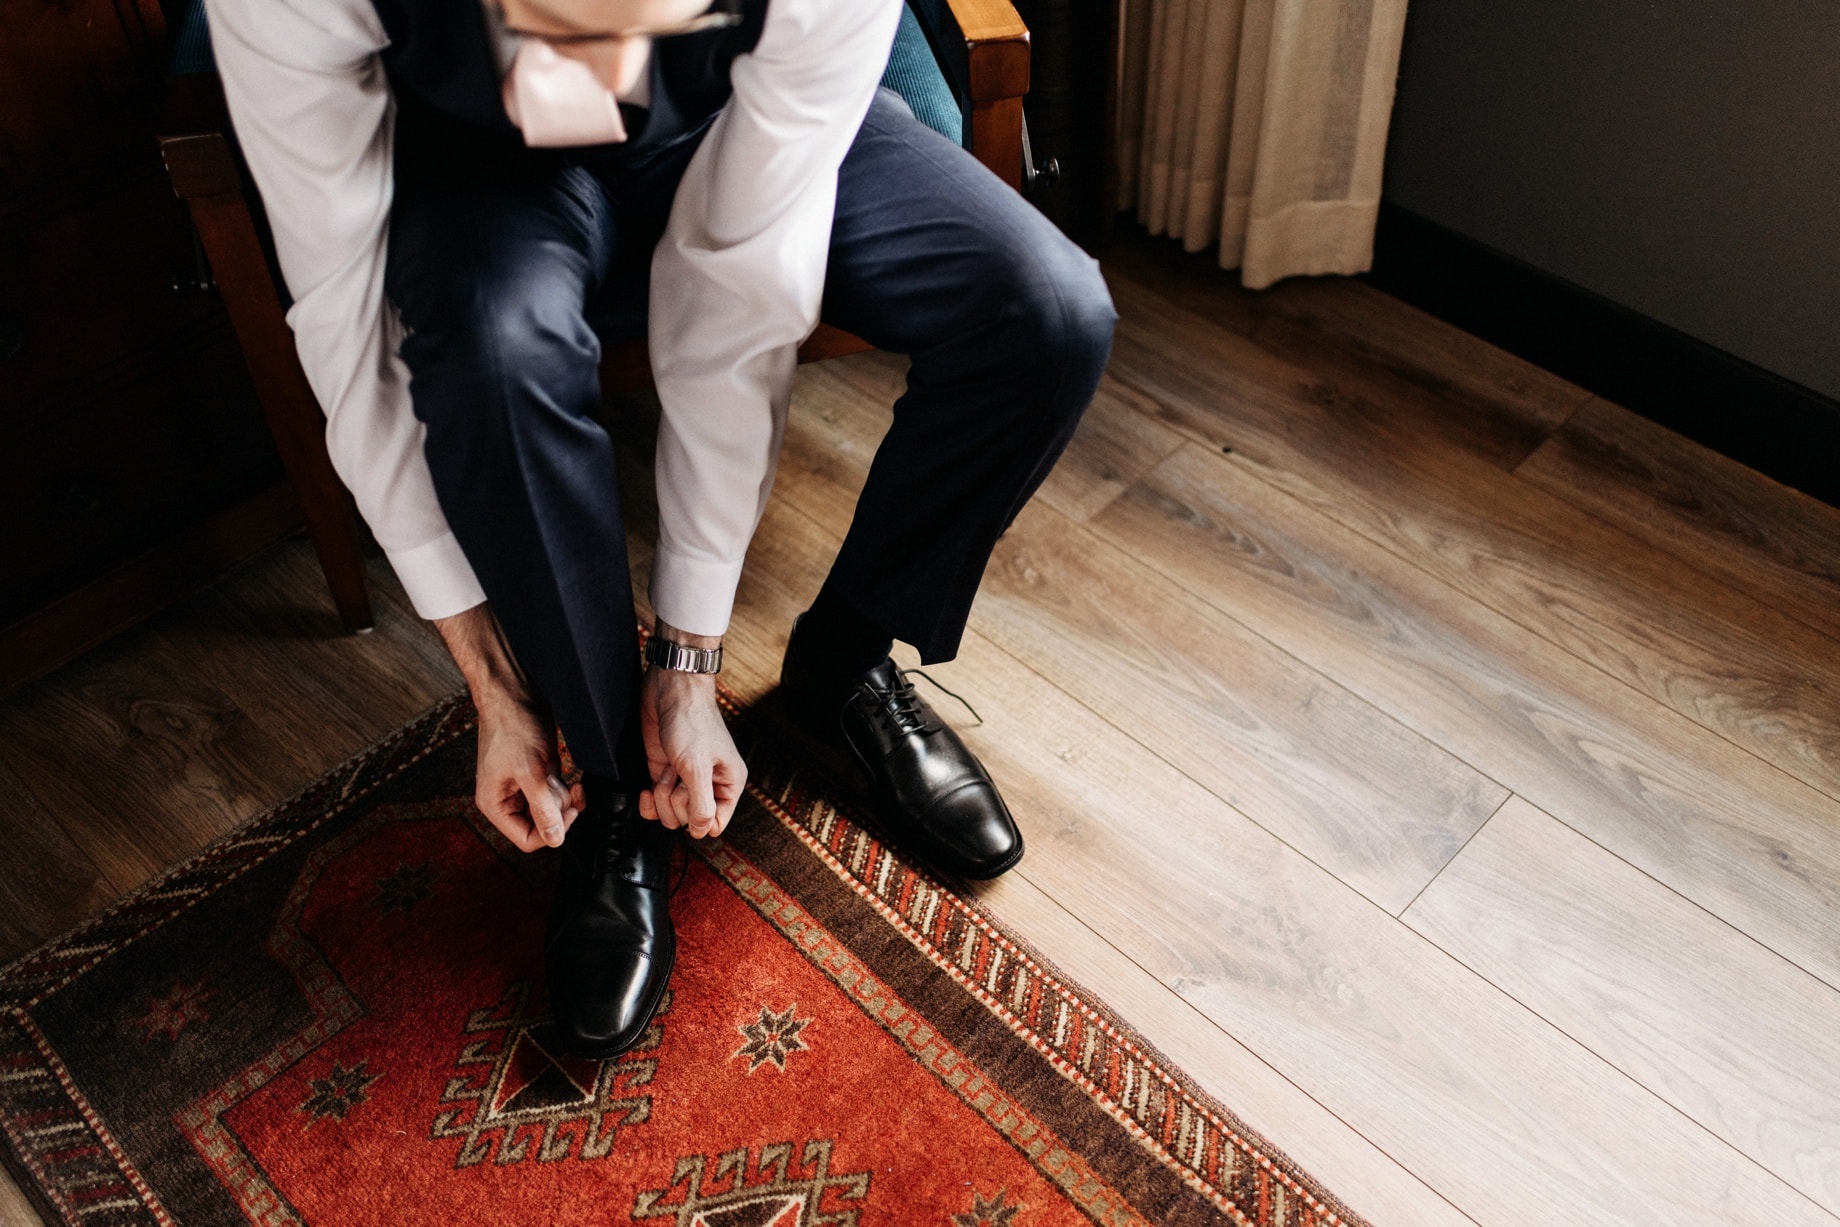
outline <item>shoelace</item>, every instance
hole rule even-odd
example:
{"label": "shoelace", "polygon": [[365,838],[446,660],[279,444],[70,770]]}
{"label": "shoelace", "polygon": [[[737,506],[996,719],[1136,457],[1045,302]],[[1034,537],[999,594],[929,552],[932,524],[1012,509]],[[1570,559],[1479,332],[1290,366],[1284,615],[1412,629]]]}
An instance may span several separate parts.
{"label": "shoelace", "polygon": [[878,703],[900,732],[909,733],[924,731],[926,725],[918,695],[902,673],[900,683],[885,689],[870,687]]}
{"label": "shoelace", "polygon": [[[611,830],[600,851],[596,872],[603,875],[617,873],[619,869],[619,862],[629,849],[628,841],[631,834],[630,823],[636,819],[629,814]],[[682,861],[666,898],[673,898],[687,876],[690,858],[688,850],[682,847],[682,840],[673,840],[671,857],[675,862],[681,853]]]}
{"label": "shoelace", "polygon": [[602,845],[597,868],[600,874],[609,874],[617,872],[619,859],[627,852],[627,822],[623,820],[613,825]]}
{"label": "shoelace", "polygon": [[690,852],[681,839],[673,842],[672,855],[675,861],[681,853],[681,867],[678,871],[667,895],[667,899],[672,899],[682,885],[687,876],[690,862]]}
{"label": "shoelace", "polygon": [[967,699],[946,687],[921,668],[901,670],[898,675],[902,684],[885,690],[871,687],[883,708],[902,732],[918,732],[924,730],[925,724],[919,697],[909,679],[917,675],[965,707],[980,727],[983,719]]}

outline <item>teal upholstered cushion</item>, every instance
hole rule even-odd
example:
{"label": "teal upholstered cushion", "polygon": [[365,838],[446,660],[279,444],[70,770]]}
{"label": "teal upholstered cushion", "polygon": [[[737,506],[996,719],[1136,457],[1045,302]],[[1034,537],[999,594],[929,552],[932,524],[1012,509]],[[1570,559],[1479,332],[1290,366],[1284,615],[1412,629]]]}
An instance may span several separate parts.
{"label": "teal upholstered cushion", "polygon": [[950,87],[913,7],[904,6],[890,58],[881,83],[902,97],[920,120],[957,144],[964,144],[964,118],[960,104]]}
{"label": "teal upholstered cushion", "polygon": [[[920,120],[955,142],[963,144],[964,124],[962,108],[947,80],[914,8],[905,6],[882,84],[901,95]],[[175,74],[210,73],[215,70],[203,0],[189,0],[174,34],[171,71]],[[939,0],[911,0],[937,29]]]}
{"label": "teal upholstered cushion", "polygon": [[180,75],[216,72],[204,7],[202,0],[189,0],[174,33],[171,71],[173,75]]}

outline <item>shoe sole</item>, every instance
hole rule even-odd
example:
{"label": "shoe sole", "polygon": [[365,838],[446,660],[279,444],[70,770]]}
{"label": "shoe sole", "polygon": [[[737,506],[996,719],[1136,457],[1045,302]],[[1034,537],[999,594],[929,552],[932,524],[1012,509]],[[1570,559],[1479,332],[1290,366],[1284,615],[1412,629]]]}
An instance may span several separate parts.
{"label": "shoe sole", "polygon": [[1027,846],[1020,842],[1013,853],[994,866],[978,869],[949,867],[942,864],[940,857],[927,851],[920,840],[905,838],[891,828],[879,814],[868,815],[869,822],[888,842],[920,859],[926,867],[950,876],[972,881],[988,881],[996,879],[1015,867],[1023,858]]}
{"label": "shoe sole", "polygon": [[1014,853],[992,868],[977,872],[959,871],[958,876],[975,881],[987,881],[996,879],[1011,870],[1023,859],[1027,847],[1020,842]]}

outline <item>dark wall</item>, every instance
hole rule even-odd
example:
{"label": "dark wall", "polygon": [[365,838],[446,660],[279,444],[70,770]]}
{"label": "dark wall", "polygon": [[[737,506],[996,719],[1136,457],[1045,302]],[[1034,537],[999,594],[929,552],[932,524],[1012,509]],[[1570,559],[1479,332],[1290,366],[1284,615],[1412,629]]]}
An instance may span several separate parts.
{"label": "dark wall", "polygon": [[1840,399],[1840,4],[1833,0],[1412,0],[1386,168],[1385,198],[1403,208],[1830,397]]}

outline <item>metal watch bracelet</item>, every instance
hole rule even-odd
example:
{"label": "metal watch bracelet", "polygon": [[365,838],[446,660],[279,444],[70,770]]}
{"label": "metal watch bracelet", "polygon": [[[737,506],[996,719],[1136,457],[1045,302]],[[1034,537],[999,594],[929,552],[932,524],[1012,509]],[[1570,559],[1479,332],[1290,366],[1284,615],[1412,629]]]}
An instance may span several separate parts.
{"label": "metal watch bracelet", "polygon": [[713,649],[695,648],[668,641],[654,634],[647,642],[643,656],[647,664],[681,672],[711,674],[719,672],[722,661],[723,649],[719,646]]}

